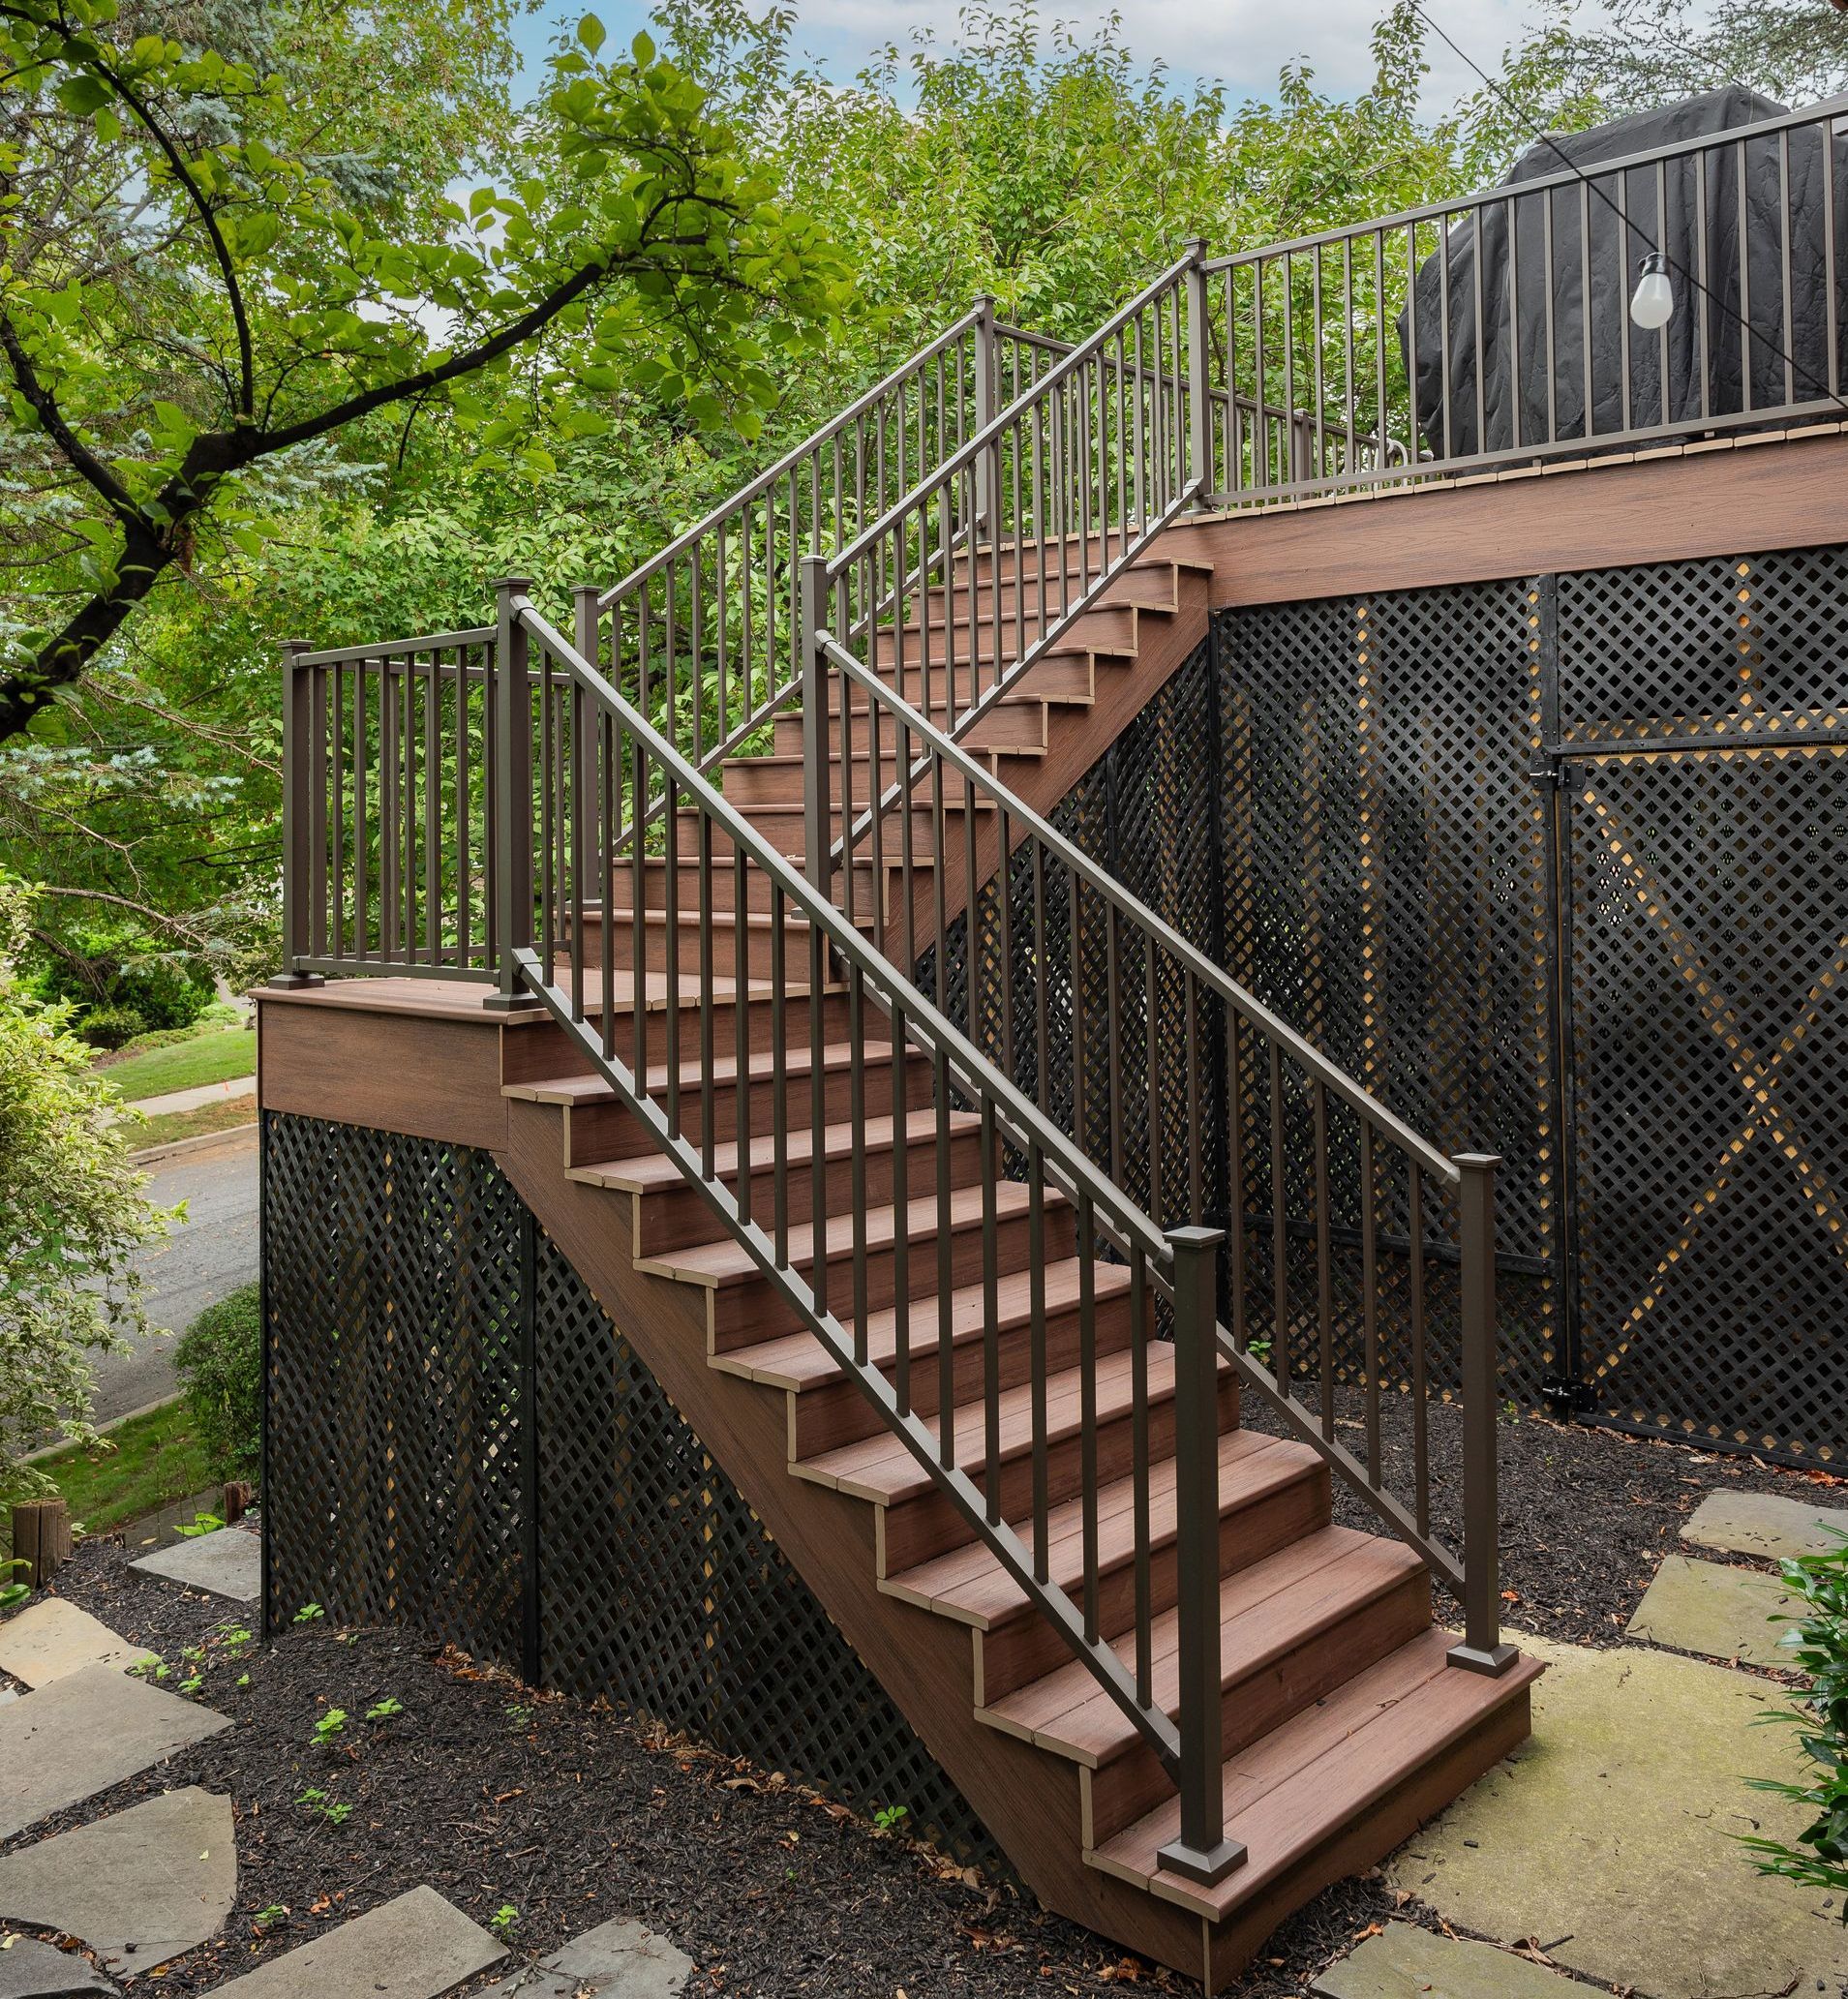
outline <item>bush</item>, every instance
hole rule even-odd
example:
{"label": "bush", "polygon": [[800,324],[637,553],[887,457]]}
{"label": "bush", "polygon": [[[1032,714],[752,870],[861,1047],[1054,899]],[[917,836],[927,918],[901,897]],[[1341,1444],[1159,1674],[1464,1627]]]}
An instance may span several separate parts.
{"label": "bush", "polygon": [[1766,1836],[1747,1837],[1742,1842],[1757,1856],[1758,1871],[1825,1890],[1841,1900],[1841,1920],[1848,1924],[1848,1536],[1827,1553],[1783,1561],[1780,1565],[1785,1584],[1807,1607],[1782,1638],[1791,1668],[1808,1675],[1810,1685],[1796,1697],[1796,1708],[1765,1714],[1763,1721],[1794,1725],[1803,1754],[1818,1771],[1809,1784],[1754,1778],[1752,1787],[1801,1802],[1816,1814],[1795,1846]]}
{"label": "bush", "polygon": [[89,1046],[107,1051],[119,1049],[147,1032],[147,1020],[139,1011],[132,1007],[108,1005],[94,1007],[81,1016],[78,1026],[79,1037]]}
{"label": "bush", "polygon": [[195,967],[164,959],[150,959],[125,963],[116,979],[111,998],[114,1005],[131,1007],[141,1015],[151,1030],[169,1030],[190,1027],[212,1002],[214,989],[210,975]]}
{"label": "bush", "polygon": [[175,1361],[198,1436],[219,1477],[256,1479],[260,1465],[261,1327],[259,1287],[253,1282],[199,1314],[175,1347]]}
{"label": "bush", "polygon": [[77,959],[56,958],[43,964],[35,983],[38,996],[49,1003],[69,1005],[76,1016],[76,1031],[97,1047],[120,1045],[117,1040],[103,1041],[91,1031],[90,1022],[98,1016],[129,1012],[140,1018],[136,1033],[185,1028],[193,1024],[214,1000],[214,985],[210,972],[197,964],[169,955],[136,954],[136,945],[103,944]]}

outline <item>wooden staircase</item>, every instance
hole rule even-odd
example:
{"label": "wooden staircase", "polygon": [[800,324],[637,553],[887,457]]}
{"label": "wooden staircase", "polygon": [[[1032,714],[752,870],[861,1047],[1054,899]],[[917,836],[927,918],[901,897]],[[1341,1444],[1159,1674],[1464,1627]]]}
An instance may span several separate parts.
{"label": "wooden staircase", "polygon": [[[1068,1143],[1034,1115],[911,987],[920,934],[935,938],[1018,840],[1056,860],[1046,814],[1205,636],[1210,572],[1176,534],[971,541],[867,630],[865,669],[922,718],[909,738],[870,681],[813,675],[826,713],[780,705],[765,751],[695,766],[590,677],[599,632],[582,607],[577,653],[506,584],[487,672],[536,673],[537,732],[503,699],[498,736],[500,1012],[484,1011],[479,985],[393,977],[389,952],[356,965],[370,980],[265,991],[263,1104],[493,1147],[517,1189],[1045,1903],[1215,1987],[1248,1961],[1277,1922],[1336,1877],[1374,1863],[1527,1735],[1534,1665],[1495,1643],[1492,1396],[1466,1354],[1466,1397],[1490,1438],[1488,1548],[1470,1551],[1469,1644],[1433,1623],[1432,1566],[1447,1560],[1401,1509],[1395,1537],[1334,1524],[1330,1466],[1353,1475],[1325,1408],[1318,1432],[1282,1380],[1196,1312],[1183,1346],[1179,1249]],[[1271,1075],[1306,1063],[1323,1147],[1329,1073],[1212,968],[1174,960],[1193,1008],[1202,984],[1272,1045]],[[1225,1836],[1244,1850],[1211,1878],[1181,1862],[1207,1849],[1184,1825],[1177,1767],[1208,1788],[1216,1763]],[[923,747],[929,767],[910,797],[831,862],[812,845],[810,788],[831,843]],[[666,807],[654,845],[607,848],[629,773]],[[1413,1146],[1412,1171],[1466,1176],[1336,1077],[1388,1143]],[[1169,1272],[1176,1338],[1160,1337],[1152,1281]],[[528,945],[516,879],[532,882],[541,917]],[[507,831],[539,804],[538,859]],[[1248,1381],[1271,1395],[1260,1428],[1242,1421]],[[1275,1158],[1269,1201],[1281,1237],[1287,1199]],[[586,699],[605,704],[601,737],[584,723]],[[290,864],[312,879],[311,835]]]}

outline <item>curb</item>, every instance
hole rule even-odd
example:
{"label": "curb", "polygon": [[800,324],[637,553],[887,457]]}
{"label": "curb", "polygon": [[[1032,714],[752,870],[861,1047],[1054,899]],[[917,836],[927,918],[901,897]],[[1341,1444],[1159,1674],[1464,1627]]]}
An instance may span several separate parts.
{"label": "curb", "polygon": [[[136,1419],[146,1416],[184,1400],[184,1392],[176,1390],[119,1415],[98,1427],[98,1436],[106,1437],[118,1428]],[[22,1464],[31,1464],[70,1447],[67,1439],[38,1447],[16,1461]]]}
{"label": "curb", "polygon": [[144,1166],[206,1150],[214,1146],[239,1139],[258,1129],[257,1119],[253,1118],[250,1122],[147,1148],[128,1155],[131,1164]]}

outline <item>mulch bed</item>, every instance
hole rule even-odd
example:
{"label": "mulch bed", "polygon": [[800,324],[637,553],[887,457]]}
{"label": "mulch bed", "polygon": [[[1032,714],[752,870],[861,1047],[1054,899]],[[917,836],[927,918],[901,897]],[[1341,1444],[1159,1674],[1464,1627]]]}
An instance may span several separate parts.
{"label": "mulch bed", "polygon": [[[119,1539],[85,1542],[57,1590],[168,1662],[167,1688],[198,1674],[196,1696],[239,1724],[133,1782],[32,1830],[15,1847],[189,1782],[230,1793],[238,1811],[238,1903],[223,1937],[167,1967],[158,1984],[167,1993],[195,1994],[423,1882],[481,1923],[511,1906],[515,1953],[536,1957],[608,1916],[632,1915],[680,1945],[701,1968],[691,1991],[782,1999],[808,1993],[866,1999],[1193,1989],[1038,1907],[760,1769],[703,1751],[621,1710],[527,1692],[514,1681],[399,1631],[335,1632],[319,1621],[284,1631],[267,1652],[234,1637],[256,1623],[232,1605],[133,1573]],[[1683,1519],[1709,1489],[1730,1484],[1831,1499],[1812,1479],[1738,1459],[1526,1419],[1502,1432],[1503,1566],[1510,1622],[1561,1640],[1613,1644]],[[1438,1919],[1371,1877],[1338,1884],[1283,1926],[1237,1989],[1247,1999],[1295,1996],[1376,1923]],[[336,1823],[298,1801],[311,1789],[350,1809]],[[315,1724],[333,1707],[349,1717],[328,1744],[315,1742]],[[364,1711],[390,1698],[403,1711],[369,1723]]]}

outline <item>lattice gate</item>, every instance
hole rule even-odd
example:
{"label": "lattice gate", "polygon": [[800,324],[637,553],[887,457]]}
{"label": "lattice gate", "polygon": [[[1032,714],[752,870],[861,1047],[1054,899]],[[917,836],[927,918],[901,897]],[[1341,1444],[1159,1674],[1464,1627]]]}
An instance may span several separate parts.
{"label": "lattice gate", "polygon": [[1605,1423],[1815,1464],[1848,1450],[1848,549],[1827,548],[1231,611],[1220,616],[1222,963],[1444,1149],[1499,1151],[1505,1379]]}
{"label": "lattice gate", "polygon": [[265,1620],[284,1625],[308,1602],[342,1623],[401,1623],[519,1672],[531,1683],[618,1700],[719,1747],[814,1783],[863,1811],[903,1803],[911,1828],[996,1872],[1007,1866],[968,1805],[485,1151],[271,1111],[261,1125],[265,1373]]}

